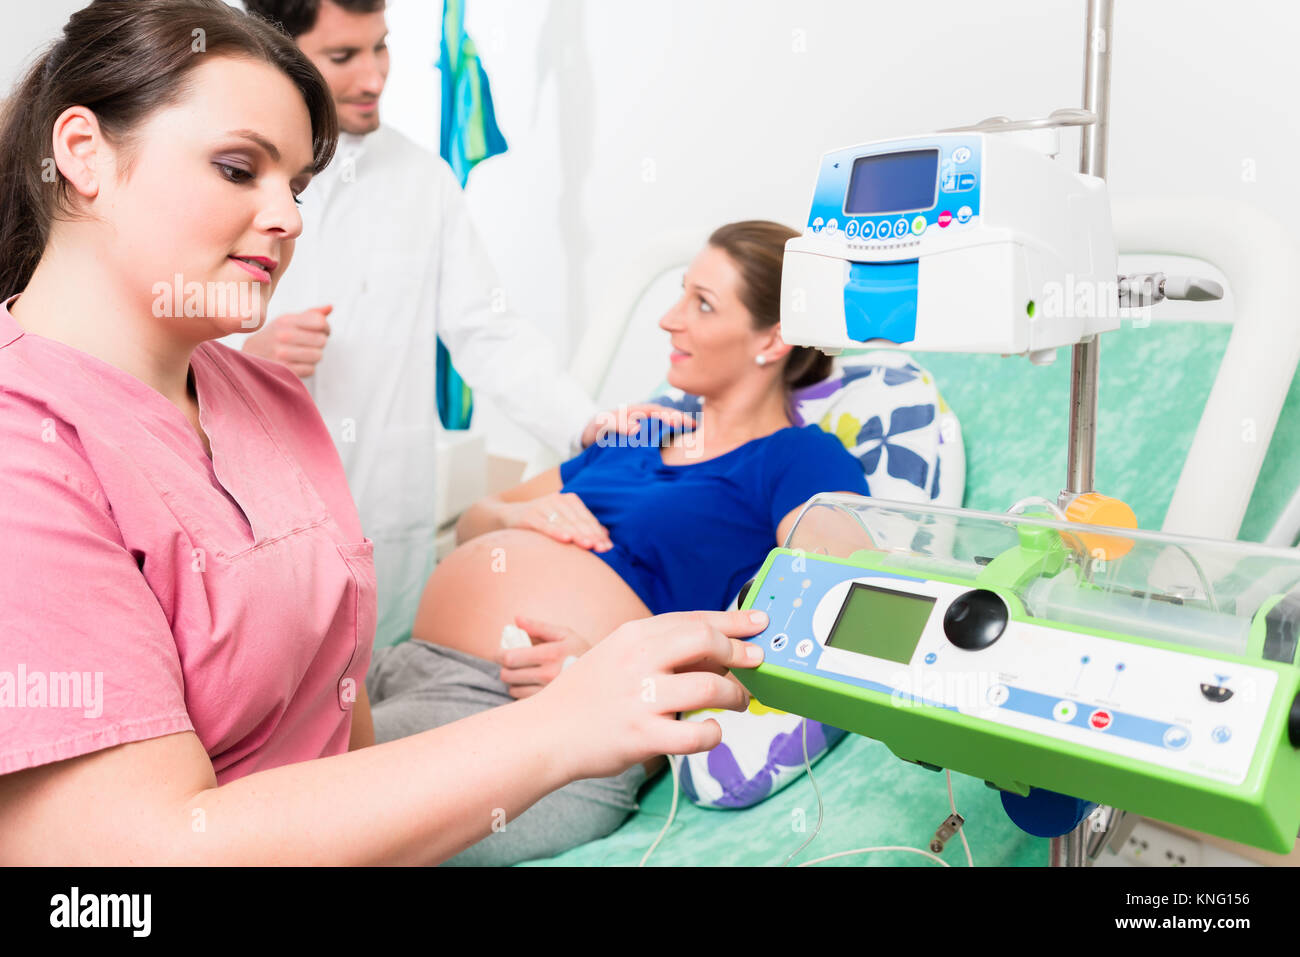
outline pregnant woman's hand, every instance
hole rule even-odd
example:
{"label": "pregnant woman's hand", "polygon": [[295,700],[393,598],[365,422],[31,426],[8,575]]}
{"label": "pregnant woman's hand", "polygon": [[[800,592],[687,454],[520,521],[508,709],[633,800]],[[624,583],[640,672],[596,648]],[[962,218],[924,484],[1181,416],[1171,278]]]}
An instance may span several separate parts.
{"label": "pregnant woman's hand", "polygon": [[607,531],[574,493],[552,493],[527,501],[506,505],[502,512],[506,528],[523,528],[540,532],[557,541],[595,551],[605,551],[613,547]]}
{"label": "pregnant woman's hand", "polygon": [[766,613],[753,611],[672,613],[633,621],[619,627],[524,704],[545,711],[544,718],[565,743],[566,771],[577,779],[611,776],[660,754],[683,754],[709,750],[721,743],[721,729],[716,721],[682,722],[675,719],[679,712],[716,707],[742,711],[748,706],[749,692],[726,670],[757,667],[763,659],[760,647],[736,639],[758,634],[767,624]]}
{"label": "pregnant woman's hand", "polygon": [[508,686],[511,696],[517,699],[526,698],[536,693],[552,681],[565,667],[570,658],[575,659],[591,650],[593,644],[566,627],[517,616],[514,622],[536,642],[532,647],[501,649],[494,659],[502,666],[500,678]]}

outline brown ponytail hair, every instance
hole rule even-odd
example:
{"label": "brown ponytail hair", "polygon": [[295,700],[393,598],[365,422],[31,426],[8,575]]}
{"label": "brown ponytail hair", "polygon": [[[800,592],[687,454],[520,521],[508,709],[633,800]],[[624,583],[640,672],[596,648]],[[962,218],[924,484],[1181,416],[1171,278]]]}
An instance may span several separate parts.
{"label": "brown ponytail hair", "polygon": [[0,301],[25,289],[43,254],[54,219],[69,213],[67,185],[50,158],[53,124],[65,109],[79,105],[94,111],[105,138],[129,154],[133,130],[154,111],[173,104],[185,95],[187,74],[203,62],[202,56],[227,55],[261,61],[282,71],[303,95],[312,124],[313,171],[320,172],[332,159],[339,131],[331,94],[322,76],[287,35],[256,17],[249,16],[219,0],[96,0],[70,17],[60,39],[34,63],[6,103],[0,127]]}
{"label": "brown ponytail hair", "polygon": [[[766,330],[776,325],[780,318],[780,287],[785,243],[789,239],[798,236],[798,232],[776,222],[757,220],[748,220],[724,225],[713,232],[708,241],[709,245],[725,251],[741,273],[741,287],[738,292],[742,303],[750,313],[756,330]],[[783,372],[783,380],[787,393],[815,384],[827,378],[833,369],[831,357],[814,348],[794,346],[789,354]]]}

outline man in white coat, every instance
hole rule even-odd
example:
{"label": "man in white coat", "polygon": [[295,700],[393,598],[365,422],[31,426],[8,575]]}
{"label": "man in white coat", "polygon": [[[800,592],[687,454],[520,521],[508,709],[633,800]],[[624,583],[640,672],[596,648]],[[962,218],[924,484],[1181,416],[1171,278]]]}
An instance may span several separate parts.
{"label": "man in white coat", "polygon": [[472,223],[457,179],[444,161],[379,122],[378,102],[389,70],[383,0],[245,0],[249,11],[281,23],[327,79],[335,98],[342,133],[336,158],[301,195],[304,228],[291,264],[275,293],[276,316],[262,330],[235,343],[246,351],[286,363],[305,380],[339,449],[366,535],[373,539],[379,598],[378,647],[393,643],[410,627],[435,558],[436,338],[439,334],[468,385],[495,401],[504,413],[565,457],[596,437],[591,397],[562,368],[552,343],[532,325],[503,309],[503,293]]}

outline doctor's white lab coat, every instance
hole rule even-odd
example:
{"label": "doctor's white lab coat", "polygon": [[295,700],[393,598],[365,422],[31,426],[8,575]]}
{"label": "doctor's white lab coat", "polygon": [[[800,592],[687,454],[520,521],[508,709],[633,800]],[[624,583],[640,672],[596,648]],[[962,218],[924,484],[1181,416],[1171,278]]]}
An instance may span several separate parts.
{"label": "doctor's white lab coat", "polygon": [[[384,127],[364,137],[343,134],[334,162],[302,194],[303,235],[269,307],[268,318],[331,304],[329,341],[314,374],[305,381],[339,450],[365,534],[373,540],[379,600],[378,647],[393,643],[410,627],[435,558],[435,509],[436,337],[440,334],[458,371],[473,389],[491,398],[508,416],[565,457],[595,411],[591,398],[561,367],[554,346],[535,326],[502,309],[504,294],[470,218],[459,183],[445,162],[395,131]],[[226,339],[236,349],[246,336]]]}

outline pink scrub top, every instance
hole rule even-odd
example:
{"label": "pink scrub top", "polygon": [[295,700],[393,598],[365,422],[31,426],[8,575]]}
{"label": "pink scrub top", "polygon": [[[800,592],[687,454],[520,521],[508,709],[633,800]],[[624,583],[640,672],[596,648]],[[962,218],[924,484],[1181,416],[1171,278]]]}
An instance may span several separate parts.
{"label": "pink scrub top", "polygon": [[364,538],[337,451],[309,394],[289,368],[206,341],[195,348],[190,366],[212,459],[182,411],[136,378],[86,353],[22,329],[0,304],[0,775],[174,732],[194,731],[212,761],[219,784],[261,770],[347,751],[354,703],[364,686],[376,625],[376,596],[371,543]]}

